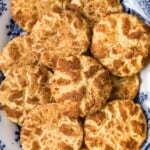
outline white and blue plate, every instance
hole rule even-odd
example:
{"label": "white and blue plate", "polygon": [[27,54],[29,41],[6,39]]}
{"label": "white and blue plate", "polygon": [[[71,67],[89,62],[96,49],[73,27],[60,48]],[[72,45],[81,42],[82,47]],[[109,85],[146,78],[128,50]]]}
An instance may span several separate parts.
{"label": "white and blue plate", "polygon": [[[19,35],[24,34],[24,31],[11,19],[10,10],[10,0],[0,0],[0,51],[8,42],[8,41]],[[21,147],[19,142],[20,136],[20,128],[15,124],[11,122],[3,115],[2,111],[0,111],[0,150],[21,150]],[[141,85],[140,90],[137,96],[136,101],[137,103],[141,104],[142,107],[147,119],[148,125],[148,135],[146,140],[141,149],[142,150],[150,150],[150,63],[148,64],[146,68],[142,71],[140,75],[141,79]],[[132,13],[132,14],[136,15],[142,19],[143,19],[146,24],[150,25],[150,0],[123,0],[121,1],[125,11],[128,13]],[[2,81],[4,77],[3,76],[0,70],[0,82]]]}

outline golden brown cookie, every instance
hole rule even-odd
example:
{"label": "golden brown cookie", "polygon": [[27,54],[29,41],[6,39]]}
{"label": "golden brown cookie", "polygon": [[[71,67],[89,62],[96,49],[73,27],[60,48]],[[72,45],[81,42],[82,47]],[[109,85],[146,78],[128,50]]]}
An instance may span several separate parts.
{"label": "golden brown cookie", "polygon": [[41,62],[47,66],[51,66],[51,62],[53,58],[53,56],[57,54],[65,56],[71,55],[75,55],[84,53],[88,49],[90,42],[90,33],[88,25],[86,21],[78,14],[66,10],[58,13],[50,12],[49,15],[45,15],[41,20],[37,22],[33,28],[31,35],[31,37],[34,42],[33,46],[33,50],[41,55]]}
{"label": "golden brown cookie", "polygon": [[27,0],[29,1],[21,0],[11,0],[11,13],[13,18],[17,23],[20,27],[22,27],[25,31],[30,32],[35,23],[45,14],[46,14],[50,11],[59,11],[59,9],[62,9],[66,7],[66,5],[70,0],[36,0]]}
{"label": "golden brown cookie", "polygon": [[101,108],[106,102],[110,95],[111,89],[111,83],[108,71],[104,69],[100,63],[98,61],[91,57],[83,56],[71,56],[69,57],[65,57],[58,59],[56,67],[54,71],[54,74],[51,80],[51,91],[52,97],[56,102],[65,105],[63,104],[69,105],[67,104],[73,105],[69,112],[76,112],[73,110],[77,110],[75,115],[83,117],[94,112],[95,112]]}
{"label": "golden brown cookie", "polygon": [[120,14],[113,14],[106,17],[101,20],[94,28],[93,34],[91,51],[94,56],[114,75],[122,77],[129,76],[136,74],[141,71],[141,70],[145,65],[146,60],[148,56],[148,50],[150,47],[150,38],[149,34],[150,30],[144,23],[135,16],[128,14],[122,13]]}
{"label": "golden brown cookie", "polygon": [[71,8],[71,9],[80,11],[87,18],[91,27],[92,27],[102,19],[102,17],[106,16],[110,14],[122,12],[122,7],[120,3],[120,0],[71,0],[71,5],[70,3],[69,8]]}
{"label": "golden brown cookie", "polygon": [[109,100],[120,99],[127,99],[134,100],[139,89],[140,83],[138,75],[136,75],[129,77],[118,77],[111,75],[112,87],[111,95],[110,96]]}
{"label": "golden brown cookie", "polygon": [[32,42],[30,38],[31,37],[27,35],[23,35],[18,37],[11,40],[3,49],[1,53],[0,51],[0,68],[4,73],[6,75],[8,71],[12,68],[14,68],[18,66],[22,66],[30,64],[36,64],[38,62],[38,58],[39,58],[37,54],[31,51],[31,48]]}
{"label": "golden brown cookie", "polygon": [[50,103],[52,104],[41,105],[33,109],[27,116],[23,124],[23,126],[21,132],[21,142],[23,149],[24,150],[79,150],[81,146],[83,138],[83,130],[81,124],[78,120],[78,119],[70,117],[71,116],[66,115],[66,107],[63,106],[58,104]]}
{"label": "golden brown cookie", "polygon": [[51,102],[51,97],[50,90],[48,85],[52,74],[43,66],[37,66],[27,65],[29,66],[20,67],[10,70],[5,79],[0,86],[0,102],[2,106],[3,111],[4,111],[9,119],[14,122],[20,125],[22,125],[23,122],[28,112],[34,107],[39,104],[42,104]]}
{"label": "golden brown cookie", "polygon": [[135,104],[133,101],[129,100],[119,100],[108,103],[101,111],[100,111],[86,118],[84,127],[85,133],[85,143],[88,149],[91,150],[99,150],[97,149],[104,150],[140,150],[140,148],[144,141],[146,137],[147,129],[147,123],[145,117],[139,104]]}

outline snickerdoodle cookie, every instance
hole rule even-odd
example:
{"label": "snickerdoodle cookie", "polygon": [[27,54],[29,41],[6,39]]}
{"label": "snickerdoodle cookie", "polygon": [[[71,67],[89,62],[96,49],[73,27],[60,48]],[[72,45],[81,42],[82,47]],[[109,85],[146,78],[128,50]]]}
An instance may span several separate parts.
{"label": "snickerdoodle cookie", "polygon": [[91,51],[94,56],[113,74],[120,77],[131,76],[141,71],[141,70],[145,65],[148,55],[148,51],[150,47],[150,28],[145,25],[142,21],[135,16],[128,14],[123,13],[119,14],[113,14],[108,16],[104,18],[94,27],[93,34]]}
{"label": "snickerdoodle cookie", "polygon": [[84,127],[85,133],[85,143],[88,149],[91,150],[122,150],[139,150],[144,141],[146,137],[147,129],[147,123],[143,112],[139,104],[135,104],[133,101],[129,100],[117,100],[109,103],[101,110],[98,112],[86,118]]}
{"label": "snickerdoodle cookie", "polygon": [[72,11],[64,10],[66,11],[55,12],[51,12],[47,15],[43,16],[35,25],[30,36],[33,42],[33,46],[32,50],[41,55],[41,59],[40,59],[43,64],[49,67],[52,67],[54,54],[55,55],[61,55],[65,56],[74,55],[79,55],[87,51],[88,48],[90,44],[90,31],[87,23],[83,17],[79,14],[71,12]]}
{"label": "snickerdoodle cookie", "polygon": [[140,81],[138,75],[136,75],[128,77],[119,77],[111,75],[112,86],[112,90],[109,100],[120,99],[127,99],[134,100],[134,99],[136,96],[140,86]]}
{"label": "snickerdoodle cookie", "polygon": [[110,77],[108,71],[104,69],[100,63],[98,61],[91,57],[83,56],[71,56],[69,57],[63,57],[59,59],[58,59],[56,67],[54,71],[54,74],[51,80],[51,93],[52,97],[56,102],[64,105],[65,104],[71,104],[76,111],[79,112],[75,115],[82,117],[97,111],[98,110],[105,104],[110,95],[111,89],[111,84]]}
{"label": "snickerdoodle cookie", "polygon": [[69,8],[75,10],[76,10],[83,14],[88,20],[91,27],[92,27],[102,19],[102,17],[106,16],[110,14],[122,12],[123,10],[121,5],[120,0],[71,0],[71,3],[69,4]]}
{"label": "snickerdoodle cookie", "polygon": [[25,120],[21,131],[21,142],[23,149],[24,150],[80,150],[82,144],[83,138],[83,130],[80,122],[77,118],[73,118],[67,114],[66,107],[62,105],[51,103],[52,104],[47,104],[38,106],[36,107],[31,111],[30,111]]}
{"label": "snickerdoodle cookie", "polygon": [[64,9],[66,6],[66,5],[70,0],[36,0],[27,0],[29,1],[23,0],[11,0],[11,14],[13,18],[17,23],[20,27],[22,27],[25,31],[30,32],[35,23],[45,14],[46,14],[50,11],[56,11],[60,9]]}
{"label": "snickerdoodle cookie", "polygon": [[19,66],[23,66],[33,64],[37,64],[39,59],[39,58],[38,54],[32,51],[31,52],[32,42],[29,35],[23,35],[18,37],[17,37],[12,40],[4,47],[0,53],[0,68],[3,72],[6,75],[9,70],[13,68],[15,68]]}
{"label": "snickerdoodle cookie", "polygon": [[50,88],[48,85],[50,81],[50,79],[52,75],[45,67],[40,65],[41,66],[35,65],[37,66],[27,65],[29,66],[17,67],[10,70],[5,79],[0,86],[0,102],[3,110],[6,114],[9,119],[14,122],[20,125],[22,125],[23,122],[28,112],[34,107],[39,104],[42,104],[51,102],[51,99]]}

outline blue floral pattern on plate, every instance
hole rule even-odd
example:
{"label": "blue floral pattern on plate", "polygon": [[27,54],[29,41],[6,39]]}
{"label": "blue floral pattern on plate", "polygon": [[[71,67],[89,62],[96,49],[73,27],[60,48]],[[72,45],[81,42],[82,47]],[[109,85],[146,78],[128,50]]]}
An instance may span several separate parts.
{"label": "blue floral pattern on plate", "polygon": [[3,13],[3,12],[7,10],[7,4],[8,3],[4,2],[4,0],[0,0],[0,17]]}
{"label": "blue floral pattern on plate", "polygon": [[133,14],[138,16],[145,21],[145,24],[146,22],[149,26],[150,24],[150,0],[122,0],[122,5],[123,5],[126,12]]}
{"label": "blue floral pattern on plate", "polygon": [[[1,110],[0,112],[0,150],[21,150],[21,147],[19,142],[20,138],[20,127],[9,121],[2,112]],[[0,29],[4,29],[5,30],[0,30],[0,39],[3,39],[2,41],[0,40],[0,50],[7,42],[15,37],[25,33],[16,23],[12,20],[10,15],[9,0],[0,0]],[[139,94],[137,96],[135,101],[141,105],[146,116],[148,125],[148,135],[146,140],[141,149],[142,150],[150,150],[150,64],[142,71],[141,76],[141,78],[142,82]],[[138,16],[143,19],[146,23],[150,25],[150,0],[122,0],[121,2],[124,7],[124,10],[128,13],[130,13]],[[4,77],[1,71],[0,72],[0,84],[4,78]]]}
{"label": "blue floral pattern on plate", "polygon": [[8,25],[6,25],[6,27],[8,30],[7,35],[8,35],[10,40],[16,37],[17,36],[18,36],[25,33],[13,20],[14,19],[10,19],[10,21]]}
{"label": "blue floral pattern on plate", "polygon": [[4,79],[5,78],[2,72],[1,70],[0,73],[0,84]]}
{"label": "blue floral pattern on plate", "polygon": [[5,150],[6,147],[5,143],[4,145],[0,139],[0,150]]}
{"label": "blue floral pattern on plate", "polygon": [[145,142],[144,142],[142,150],[150,150],[150,104],[149,106],[150,102],[150,93],[148,93],[140,92],[137,96],[135,100],[135,102],[139,103],[141,105],[143,109],[143,111],[146,117],[148,125],[148,136]]}
{"label": "blue floral pattern on plate", "polygon": [[138,3],[146,15],[150,17],[150,0],[139,0],[141,1],[138,0]]}

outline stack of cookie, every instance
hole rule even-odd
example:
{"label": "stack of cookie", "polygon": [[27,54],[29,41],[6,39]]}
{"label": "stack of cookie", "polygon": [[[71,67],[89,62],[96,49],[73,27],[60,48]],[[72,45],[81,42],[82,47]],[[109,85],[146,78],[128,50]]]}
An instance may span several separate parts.
{"label": "stack of cookie", "polygon": [[0,54],[0,68],[5,75],[5,79],[0,86],[0,103],[3,110],[9,119],[21,126],[21,143],[23,150],[79,150],[83,149],[96,150],[139,150],[147,135],[147,125],[145,117],[140,106],[134,103],[134,100],[138,91],[140,83],[138,74],[148,62],[148,57],[150,46],[150,28],[135,16],[124,13],[119,0],[43,0],[45,1],[30,0],[26,1],[22,0],[11,0],[11,12],[14,19],[28,34],[15,38],[6,45]]}

